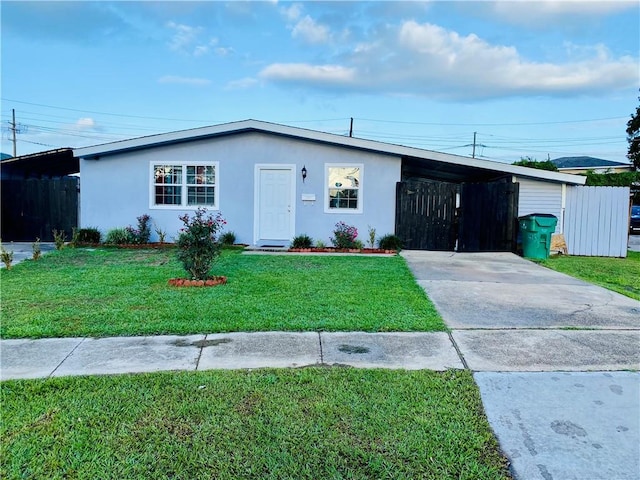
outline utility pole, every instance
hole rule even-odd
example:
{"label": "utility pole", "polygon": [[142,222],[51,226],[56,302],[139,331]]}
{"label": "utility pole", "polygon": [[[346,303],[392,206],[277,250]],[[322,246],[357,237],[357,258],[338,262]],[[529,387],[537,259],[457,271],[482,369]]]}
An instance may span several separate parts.
{"label": "utility pole", "polygon": [[15,109],[12,109],[12,119],[11,126],[13,145],[13,157],[17,157],[17,147],[16,134],[17,126],[16,128],[15,113]]}
{"label": "utility pole", "polygon": [[12,120],[8,122],[9,124],[9,128],[11,135],[13,146],[13,157],[17,157],[17,142],[16,133],[22,133],[27,128],[16,123],[15,114],[15,109],[12,109]]}
{"label": "utility pole", "polygon": [[474,132],[473,137],[473,143],[472,158],[475,158],[476,144],[476,138],[477,132]]}
{"label": "utility pole", "polygon": [[349,137],[353,137],[353,117],[351,117],[350,120],[350,124]]}

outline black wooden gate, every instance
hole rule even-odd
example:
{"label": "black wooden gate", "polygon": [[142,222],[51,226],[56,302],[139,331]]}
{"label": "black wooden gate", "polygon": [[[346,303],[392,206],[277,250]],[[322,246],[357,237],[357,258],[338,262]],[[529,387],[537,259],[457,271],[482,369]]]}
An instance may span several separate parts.
{"label": "black wooden gate", "polygon": [[456,195],[458,191],[458,185],[444,182],[411,181],[397,182],[396,195],[396,235],[401,238],[405,249],[416,249],[450,251],[455,248],[456,238]]}
{"label": "black wooden gate", "polygon": [[[405,249],[417,249],[451,251],[456,250],[462,252],[495,251],[515,251],[516,243],[519,184],[512,182],[510,177],[492,182],[454,184],[445,182],[427,181],[412,181],[398,182],[396,190],[396,235],[401,238]],[[459,193],[459,208],[456,209],[456,197]]]}
{"label": "black wooden gate", "polygon": [[515,251],[516,242],[519,183],[513,183],[509,178],[502,180],[486,183],[463,183],[461,187],[461,199],[459,216],[458,251],[463,252],[494,251]]}
{"label": "black wooden gate", "polygon": [[13,180],[2,180],[1,185],[2,216],[1,223],[1,234],[2,241],[35,241],[36,237],[43,241],[53,241],[52,229],[65,231],[67,239],[71,239],[72,229],[78,225],[78,189],[79,181],[78,177],[60,177],[55,178]]}

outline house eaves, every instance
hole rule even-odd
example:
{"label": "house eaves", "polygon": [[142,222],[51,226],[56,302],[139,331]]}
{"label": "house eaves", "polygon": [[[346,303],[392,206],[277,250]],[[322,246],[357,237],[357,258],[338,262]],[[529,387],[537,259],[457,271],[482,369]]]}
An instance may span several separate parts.
{"label": "house eaves", "polygon": [[158,147],[164,145],[181,143],[247,132],[254,131],[338,146],[398,156],[440,162],[445,164],[468,167],[540,180],[579,185],[585,184],[586,177],[523,167],[488,160],[472,158],[383,142],[339,135],[255,120],[246,120],[237,122],[153,135],[75,149],[74,155],[80,158],[97,160],[102,157],[137,150]]}

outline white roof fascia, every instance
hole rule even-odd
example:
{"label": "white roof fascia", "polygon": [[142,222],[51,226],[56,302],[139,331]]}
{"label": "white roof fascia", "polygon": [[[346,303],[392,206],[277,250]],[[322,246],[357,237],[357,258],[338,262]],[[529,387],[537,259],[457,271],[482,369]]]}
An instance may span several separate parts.
{"label": "white roof fascia", "polygon": [[507,164],[495,161],[478,159],[382,142],[339,135],[255,120],[246,120],[237,122],[153,135],[74,149],[74,156],[82,158],[94,158],[104,155],[114,154],[125,151],[188,141],[251,130],[259,131],[344,146],[394,155],[428,159],[456,165],[473,167],[507,173],[525,177],[581,185],[586,182],[586,177]]}

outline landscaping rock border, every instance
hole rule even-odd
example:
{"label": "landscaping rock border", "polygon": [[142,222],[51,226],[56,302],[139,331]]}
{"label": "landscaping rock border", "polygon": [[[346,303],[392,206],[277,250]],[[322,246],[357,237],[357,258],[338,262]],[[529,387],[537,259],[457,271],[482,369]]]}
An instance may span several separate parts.
{"label": "landscaping rock border", "polygon": [[227,282],[227,276],[216,276],[210,278],[206,280],[196,280],[177,278],[169,279],[167,283],[171,286],[180,287],[209,287],[226,284]]}
{"label": "landscaping rock border", "polygon": [[398,252],[395,250],[390,250],[370,248],[356,249],[339,249],[332,247],[317,248],[292,248],[288,249],[289,252],[306,253],[349,253],[372,254],[395,254]]}

